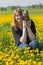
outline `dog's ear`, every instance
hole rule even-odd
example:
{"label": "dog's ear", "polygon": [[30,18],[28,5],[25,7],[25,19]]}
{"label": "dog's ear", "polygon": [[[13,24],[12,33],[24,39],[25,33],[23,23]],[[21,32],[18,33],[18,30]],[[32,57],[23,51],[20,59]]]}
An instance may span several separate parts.
{"label": "dog's ear", "polygon": [[27,9],[26,11],[26,15],[29,20],[30,18],[29,17],[29,13]]}
{"label": "dog's ear", "polygon": [[26,10],[26,14],[28,17],[29,12],[28,14],[28,10]]}

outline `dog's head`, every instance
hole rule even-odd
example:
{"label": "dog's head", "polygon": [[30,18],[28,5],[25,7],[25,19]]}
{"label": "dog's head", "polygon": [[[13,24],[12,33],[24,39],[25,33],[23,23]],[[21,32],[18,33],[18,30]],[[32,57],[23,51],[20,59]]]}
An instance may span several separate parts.
{"label": "dog's head", "polygon": [[22,14],[23,17],[26,17],[27,16],[27,12],[25,11],[23,11]]}
{"label": "dog's head", "polygon": [[28,11],[27,10],[22,12],[23,20],[29,20]]}

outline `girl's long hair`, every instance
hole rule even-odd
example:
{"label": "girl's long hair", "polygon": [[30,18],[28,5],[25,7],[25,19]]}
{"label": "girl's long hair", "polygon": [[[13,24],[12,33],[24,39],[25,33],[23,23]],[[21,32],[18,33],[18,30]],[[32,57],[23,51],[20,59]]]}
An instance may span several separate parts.
{"label": "girl's long hair", "polygon": [[[19,16],[22,16],[22,12],[25,11],[19,8],[15,10],[17,11],[15,12],[14,15],[14,28],[17,29],[18,29],[19,24],[17,20],[16,22],[15,16],[16,18],[16,12],[17,12],[21,15]],[[29,20],[30,18],[29,19],[28,9],[27,11],[27,16]],[[22,19],[23,19],[23,18],[22,17]]]}
{"label": "girl's long hair", "polygon": [[19,24],[17,20],[16,22],[15,16],[16,18],[16,13],[17,11],[20,15],[21,16],[22,16],[22,12],[23,10],[19,8],[17,8],[15,13],[14,14],[14,28],[17,29],[18,29]]}

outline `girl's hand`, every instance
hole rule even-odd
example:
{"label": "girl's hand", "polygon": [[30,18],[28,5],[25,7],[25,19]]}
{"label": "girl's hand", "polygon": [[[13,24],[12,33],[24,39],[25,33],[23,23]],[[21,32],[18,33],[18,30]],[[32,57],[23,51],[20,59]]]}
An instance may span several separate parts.
{"label": "girl's hand", "polygon": [[23,21],[23,28],[26,28],[27,27],[26,22],[27,21]]}
{"label": "girl's hand", "polygon": [[30,19],[26,24],[26,25],[29,29],[31,25],[31,23]]}
{"label": "girl's hand", "polygon": [[20,42],[22,42],[23,44],[24,40],[23,36],[21,37],[20,38]]}

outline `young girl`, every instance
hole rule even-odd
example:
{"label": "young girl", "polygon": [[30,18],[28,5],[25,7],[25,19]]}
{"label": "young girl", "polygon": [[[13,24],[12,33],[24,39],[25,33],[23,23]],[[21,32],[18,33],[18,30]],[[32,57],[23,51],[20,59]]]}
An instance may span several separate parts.
{"label": "young girl", "polygon": [[[38,47],[39,47],[36,40],[36,31],[34,23],[30,18],[29,19],[27,23],[24,19],[23,21],[23,17],[22,14],[23,10],[19,8],[17,8],[15,13],[14,14],[14,22],[12,28],[12,32],[16,42],[15,42],[17,46],[23,49],[24,51],[24,48],[28,46],[32,48],[33,49],[37,48]],[[29,18],[29,14],[28,16]]]}

